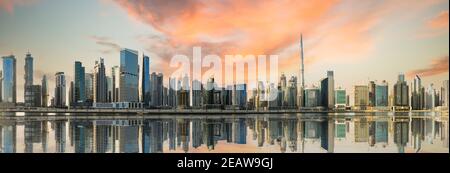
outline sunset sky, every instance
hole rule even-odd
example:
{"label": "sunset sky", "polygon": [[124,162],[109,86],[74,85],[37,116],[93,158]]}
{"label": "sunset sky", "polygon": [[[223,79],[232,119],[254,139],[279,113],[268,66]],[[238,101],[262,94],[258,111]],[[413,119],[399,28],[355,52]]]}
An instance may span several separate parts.
{"label": "sunset sky", "polygon": [[151,71],[162,72],[168,77],[174,69],[167,66],[173,54],[185,54],[192,58],[192,46],[202,46],[203,55],[212,54],[224,55],[229,54],[280,55],[279,71],[289,76],[298,74],[300,64],[299,51],[300,34],[303,33],[306,67],[305,72],[307,85],[317,84],[320,79],[326,76],[326,70],[335,70],[335,85],[345,87],[350,94],[354,84],[367,84],[369,80],[387,80],[391,87],[400,72],[407,74],[409,83],[415,74],[421,75],[425,84],[433,83],[439,88],[443,80],[448,79],[449,59],[449,27],[448,0],[281,0],[249,0],[245,1],[227,0],[208,1],[202,0],[168,1],[163,0],[0,0],[0,56],[14,54],[17,59],[18,84],[17,89],[17,101],[23,101],[23,71],[25,54],[29,50],[34,58],[35,66],[34,82],[38,84],[45,73],[49,78],[50,92],[53,96],[54,74],[58,71],[65,71],[68,83],[73,79],[73,64],[75,60],[82,61],[89,71],[93,70],[94,61],[100,57],[104,58],[108,76],[111,67],[119,64],[119,48],[134,49],[151,57]]}

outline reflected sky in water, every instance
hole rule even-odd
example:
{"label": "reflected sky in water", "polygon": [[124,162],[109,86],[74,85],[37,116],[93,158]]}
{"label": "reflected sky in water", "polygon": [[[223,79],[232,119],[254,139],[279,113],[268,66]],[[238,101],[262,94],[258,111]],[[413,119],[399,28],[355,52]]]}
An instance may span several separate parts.
{"label": "reflected sky in water", "polygon": [[440,113],[429,112],[427,113],[366,113],[359,114],[349,113],[273,115],[236,115],[178,116],[171,115],[163,116],[127,116],[129,117],[92,115],[86,116],[42,116],[42,114],[0,114],[0,153],[150,153],[181,153],[185,152],[192,153],[297,153],[361,153],[436,152],[449,153],[448,122],[448,114],[444,115]]}

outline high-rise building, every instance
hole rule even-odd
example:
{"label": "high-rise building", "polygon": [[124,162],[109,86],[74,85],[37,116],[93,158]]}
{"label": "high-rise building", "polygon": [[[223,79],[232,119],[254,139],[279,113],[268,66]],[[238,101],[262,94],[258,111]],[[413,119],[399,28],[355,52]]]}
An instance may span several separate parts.
{"label": "high-rise building", "polygon": [[421,110],[424,108],[424,104],[425,98],[424,89],[422,86],[421,78],[417,75],[416,75],[414,79],[414,81],[412,85],[411,100],[411,106],[413,110]]}
{"label": "high-rise building", "polygon": [[247,103],[247,84],[235,84],[233,88],[233,93],[232,97],[233,101],[233,105],[238,107],[241,108],[241,109],[246,107]]}
{"label": "high-rise building", "polygon": [[55,95],[54,102],[54,106],[59,108],[66,107],[66,81],[64,72],[57,72],[55,75],[55,81],[56,86],[55,88],[55,92],[54,97]]}
{"label": "high-rise building", "polygon": [[3,99],[2,94],[3,88],[2,90],[3,86],[2,88],[3,81],[3,77],[1,69],[0,72],[0,104],[2,101],[2,97]]}
{"label": "high-rise building", "polygon": [[400,74],[398,77],[398,81],[397,82],[394,86],[394,106],[399,107],[409,107],[409,85],[408,87],[406,80],[405,82],[405,78],[404,74]]}
{"label": "high-rise building", "polygon": [[328,87],[329,81],[328,83],[328,78],[322,78],[324,79],[320,80],[320,106],[325,107],[323,108],[328,108],[328,91],[329,85]]}
{"label": "high-rise building", "polygon": [[305,107],[309,108],[313,108],[318,107],[321,105],[320,102],[320,97],[321,97],[320,93],[320,89],[314,86],[313,87],[305,89]]}
{"label": "high-rise building", "polygon": [[12,103],[16,104],[16,88],[17,84],[16,77],[16,60],[14,56],[15,55],[12,55],[8,56],[2,57],[3,61],[3,75],[2,94],[3,98],[2,100],[3,102]]}
{"label": "high-rise building", "polygon": [[91,73],[85,73],[85,90],[86,102],[91,103],[93,102],[94,96],[94,88],[93,90],[94,84],[94,75]]}
{"label": "high-rise building", "polygon": [[375,106],[378,107],[387,107],[389,106],[388,101],[388,95],[389,97],[388,90],[388,85],[386,81],[384,81],[380,84],[376,85],[375,92]]}
{"label": "high-rise building", "polygon": [[289,81],[289,84],[287,88],[286,97],[287,107],[291,108],[295,108],[297,105],[298,98],[297,91],[297,77],[293,76],[292,76]]}
{"label": "high-rise building", "polygon": [[85,87],[86,89],[85,82],[85,67],[81,65],[83,64],[77,60],[74,65],[74,78],[75,76],[74,82],[74,86],[73,90],[74,94],[74,99],[75,103],[80,102],[85,102],[86,100],[86,94]]}
{"label": "high-rise building", "polygon": [[145,106],[148,106],[150,103],[151,98],[150,81],[150,59],[148,56],[144,55],[143,54],[142,66],[141,85],[141,102],[143,102]]}
{"label": "high-rise building", "polygon": [[374,81],[370,81],[368,85],[369,91],[369,105],[367,106],[371,107],[374,107],[376,104],[376,85]]}
{"label": "high-rise building", "polygon": [[299,91],[299,103],[300,103],[299,107],[304,107],[305,105],[305,94],[304,92],[305,86],[304,65],[304,54],[303,37],[301,33],[300,47],[301,51],[301,69],[299,74],[301,75],[299,80],[301,80],[301,85]]}
{"label": "high-rise building", "polygon": [[346,105],[346,90],[341,88],[339,88],[335,90],[335,104],[337,108],[340,107],[345,107]]}
{"label": "high-rise building", "polygon": [[334,82],[335,84],[334,79],[334,73],[333,71],[329,71],[327,72],[328,84],[328,93],[327,91],[328,97],[328,109],[333,109],[335,106],[335,97],[334,90],[335,92]]}
{"label": "high-rise building", "polygon": [[41,95],[42,93],[41,97],[42,97],[41,101],[42,103],[42,107],[48,107],[48,95],[49,97],[48,88],[48,84],[46,75],[44,75],[41,82],[41,90],[42,88]]}
{"label": "high-rise building", "polygon": [[113,98],[112,102],[118,102],[119,100],[119,94],[120,78],[120,70],[119,66],[115,66],[111,68],[112,84],[113,91],[112,96]]}
{"label": "high-rise building", "polygon": [[[168,103],[167,103],[169,107],[176,108],[177,104],[177,82],[175,78],[169,78],[169,82],[168,97]],[[195,103],[195,98],[194,101]]]}
{"label": "high-rise building", "polygon": [[361,109],[365,109],[369,104],[369,90],[368,86],[364,85],[357,85],[355,86],[354,87],[354,106]]}
{"label": "high-rise building", "polygon": [[69,106],[72,107],[76,106],[76,101],[75,94],[74,83],[75,82],[71,81],[69,87],[69,99],[68,97],[69,102]]}
{"label": "high-rise building", "polygon": [[139,100],[139,96],[138,98],[139,93],[138,89],[139,81],[139,75],[138,70],[139,72],[138,61],[138,52],[133,50],[127,49],[122,49],[120,53],[120,71],[119,94],[119,102],[138,102]]}
{"label": "high-rise building", "polygon": [[152,73],[151,76],[151,96],[152,94],[151,104],[152,106],[157,107],[162,106],[163,102],[163,95],[162,97],[163,91],[163,75],[162,73],[156,74],[157,73]]}
{"label": "high-rise building", "polygon": [[432,84],[430,84],[426,91],[425,96],[425,109],[431,110],[435,108],[436,106],[436,90],[434,89],[434,85]]}
{"label": "high-rise building", "polygon": [[448,109],[449,107],[449,80],[444,80],[443,83],[441,90],[441,96],[442,106]]}
{"label": "high-rise building", "polygon": [[25,106],[28,107],[40,107],[42,103],[41,100],[41,85],[30,85],[26,87],[25,97],[27,101],[25,102]]}
{"label": "high-rise building", "polygon": [[97,60],[95,63],[94,70],[93,78],[94,77],[93,83],[94,85],[93,89],[94,89],[93,93],[94,99],[93,101],[97,103],[103,103],[107,102],[107,91],[108,93],[107,87],[106,68],[105,70],[104,59],[102,58],[100,58],[98,62]]}
{"label": "high-rise building", "polygon": [[25,59],[25,64],[24,68],[25,72],[24,75],[24,79],[25,83],[24,84],[24,100],[25,106],[29,107],[33,105],[33,101],[34,99],[31,91],[33,83],[33,58],[30,53],[27,53]]}
{"label": "high-rise building", "polygon": [[[200,108],[202,105],[202,87],[203,89],[202,83],[198,80],[193,80],[192,83],[192,106],[195,108]],[[170,89],[169,90],[170,92]]]}
{"label": "high-rise building", "polygon": [[107,86],[107,102],[109,103],[113,102],[113,82],[112,77],[106,76]]}

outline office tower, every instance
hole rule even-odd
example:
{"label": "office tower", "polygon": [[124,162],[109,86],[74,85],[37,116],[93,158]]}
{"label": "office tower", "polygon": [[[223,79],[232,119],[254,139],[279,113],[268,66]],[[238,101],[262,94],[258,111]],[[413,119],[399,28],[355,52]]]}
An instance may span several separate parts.
{"label": "office tower", "polygon": [[152,97],[151,101],[151,105],[157,107],[162,106],[163,100],[162,96],[163,92],[163,75],[162,73],[156,74],[157,73],[152,73],[151,76],[151,93]]}
{"label": "office tower", "polygon": [[430,84],[426,91],[425,96],[425,109],[430,110],[434,109],[435,105],[436,107],[436,102],[435,102],[436,100],[435,95],[436,97],[436,92],[434,88],[434,85],[432,84]]}
{"label": "office tower", "polygon": [[354,106],[359,108],[361,109],[365,109],[369,104],[369,90],[368,86],[364,85],[358,85],[354,86]]}
{"label": "office tower", "polygon": [[190,107],[190,84],[189,86],[190,81],[188,75],[187,77],[187,73],[182,79],[181,84],[182,84],[180,90],[179,90],[177,95],[178,97],[178,106],[181,107]]}
{"label": "office tower", "polygon": [[222,102],[224,106],[231,106],[233,101],[232,100],[233,86],[229,85],[227,86],[226,87],[222,89]]}
{"label": "office tower", "polygon": [[[200,108],[202,105],[202,87],[203,89],[202,83],[198,80],[193,80],[192,83],[192,106],[195,108]],[[169,90],[170,92],[170,89]]]}
{"label": "office tower", "polygon": [[3,99],[2,94],[3,88],[2,90],[3,86],[2,88],[3,81],[3,77],[1,69],[0,72],[0,104],[2,101],[2,97]]}
{"label": "office tower", "polygon": [[304,92],[305,86],[304,69],[304,55],[303,42],[303,38],[301,33],[301,39],[300,43],[301,49],[301,72],[300,70],[301,78],[301,85],[299,95],[300,100],[299,101],[300,104],[299,107],[304,107]]}
{"label": "office tower", "polygon": [[235,84],[233,88],[233,96],[232,94],[233,101],[233,105],[234,105],[240,108],[245,108],[247,104],[247,84]]}
{"label": "office tower", "polygon": [[328,87],[329,81],[328,83],[328,78],[323,78],[320,82],[320,106],[325,107],[323,108],[328,108],[328,91],[329,85]]}
{"label": "office tower", "polygon": [[374,107],[376,103],[375,104],[376,100],[375,102],[376,98],[376,85],[374,81],[370,81],[368,85],[369,89],[369,105],[367,106],[372,107]]}
{"label": "office tower", "polygon": [[[442,105],[443,107],[448,109],[449,105],[449,80],[444,80],[441,88],[441,99]],[[1,74],[0,77],[1,79]]]}
{"label": "office tower", "polygon": [[55,98],[54,102],[54,106],[60,108],[66,107],[66,81],[64,72],[57,72],[55,75],[55,85],[56,83],[55,91],[55,95],[54,93]]}
{"label": "office tower", "polygon": [[413,110],[422,110],[424,107],[425,96],[424,93],[424,88],[422,87],[421,80],[421,79],[417,74],[414,79],[414,81],[412,85],[411,100],[411,106]]}
{"label": "office tower", "polygon": [[112,84],[113,82],[112,77],[106,76],[107,86],[107,102],[110,103],[112,102],[113,98],[113,84]]}
{"label": "office tower", "polygon": [[297,106],[297,77],[293,76],[292,76],[289,81],[289,84],[287,89],[286,96],[287,106],[291,108],[293,108]]}
{"label": "office tower", "polygon": [[320,93],[320,89],[314,86],[310,87],[312,88],[306,88],[305,91],[305,107],[310,108],[314,108],[320,106],[320,97],[321,97]]}
{"label": "office tower", "polygon": [[169,78],[168,101],[168,106],[174,108],[176,108],[177,104],[177,96],[175,95],[177,95],[176,91],[177,93],[177,88],[176,79],[174,78]]}
{"label": "office tower", "polygon": [[41,85],[30,85],[25,87],[26,90],[25,95],[26,102],[25,103],[26,108],[27,107],[40,107],[42,103],[41,101],[42,97],[41,92]]}
{"label": "office tower", "polygon": [[44,75],[41,82],[41,87],[42,91],[41,92],[42,96],[41,94],[42,100],[41,98],[42,106],[43,107],[48,107],[48,95],[49,97],[48,88],[48,83],[46,75]]}
{"label": "office tower", "polygon": [[103,58],[100,58],[99,61],[95,61],[94,71],[93,78],[94,76],[93,83],[94,81],[93,94],[94,98],[93,101],[97,103],[103,103],[107,102],[107,82],[105,69],[104,60]]}
{"label": "office tower", "polygon": [[143,102],[145,106],[148,106],[150,103],[151,98],[150,81],[150,59],[148,56],[144,55],[143,56],[142,62],[142,66],[141,85],[141,102]]}
{"label": "office tower", "polygon": [[17,87],[16,80],[16,60],[14,56],[15,55],[12,55],[8,56],[2,57],[3,61],[3,75],[2,94],[3,98],[2,101],[8,103],[16,103],[16,85]]}
{"label": "office tower", "polygon": [[30,53],[27,53],[25,58],[25,62],[24,71],[25,69],[24,78],[24,82],[25,80],[24,87],[24,100],[25,106],[30,107],[34,104],[32,103],[34,99],[32,98],[33,96],[31,91],[31,87],[29,87],[33,85],[33,58]]}
{"label": "office tower", "polygon": [[345,107],[346,105],[346,90],[341,88],[339,88],[335,90],[335,102],[336,108],[341,107]]}
{"label": "office tower", "polygon": [[120,74],[120,70],[119,66],[115,66],[111,68],[112,84],[113,91],[112,95],[113,99],[112,102],[118,102],[119,100],[119,94]]}
{"label": "office tower", "polygon": [[74,78],[75,76],[74,83],[74,99],[75,103],[81,102],[85,102],[86,100],[86,93],[85,88],[86,90],[85,81],[85,67],[81,65],[83,64],[77,60],[74,65]]}
{"label": "office tower", "polygon": [[394,86],[394,106],[401,107],[409,107],[409,88],[406,81],[405,82],[405,78],[404,74],[400,74],[398,77],[398,81],[397,82]]}
{"label": "office tower", "polygon": [[334,89],[335,91],[334,84],[334,73],[333,71],[329,71],[327,72],[328,84],[328,90],[327,95],[328,99],[328,109],[333,109],[335,106],[335,98]]}
{"label": "office tower", "polygon": [[138,61],[138,52],[133,50],[127,49],[122,49],[120,53],[120,71],[119,94],[119,102],[137,102],[139,101],[138,80],[139,82],[138,70],[139,72]]}
{"label": "office tower", "polygon": [[375,90],[375,106],[378,107],[388,107],[388,95],[389,97],[388,90],[388,85],[386,81],[384,79],[383,82],[380,84],[376,85]]}
{"label": "office tower", "polygon": [[75,106],[76,101],[75,96],[74,86],[74,82],[72,81],[71,80],[69,87],[69,106],[71,107]]}
{"label": "office tower", "polygon": [[94,84],[94,75],[91,73],[85,73],[85,90],[86,102],[91,103],[93,102],[94,96],[94,88],[93,90]]}

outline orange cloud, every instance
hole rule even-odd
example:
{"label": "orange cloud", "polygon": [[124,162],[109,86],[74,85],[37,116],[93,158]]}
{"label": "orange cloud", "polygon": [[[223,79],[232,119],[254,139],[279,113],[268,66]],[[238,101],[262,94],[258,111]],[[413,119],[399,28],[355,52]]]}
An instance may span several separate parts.
{"label": "orange cloud", "polygon": [[385,18],[398,13],[406,8],[417,11],[446,1],[438,0],[423,1],[417,0],[407,1],[401,0],[381,1],[337,0],[315,1],[297,0],[293,1],[275,0],[259,1],[255,0],[239,1],[228,0],[216,1],[188,0],[184,1],[144,0],[129,1],[125,0],[113,0],[121,7],[126,10],[132,18],[150,25],[161,33],[161,37],[155,38],[144,37],[144,44],[148,45],[146,51],[153,52],[160,56],[162,61],[169,61],[173,54],[182,54],[191,55],[193,46],[202,46],[203,54],[218,54],[223,56],[227,54],[280,55],[280,70],[294,69],[298,67],[300,35],[302,32],[305,39],[305,60],[309,63],[323,61],[350,62],[368,57],[375,46],[375,37],[377,30]]}
{"label": "orange cloud", "polygon": [[433,18],[428,22],[428,26],[433,29],[447,29],[448,31],[449,23],[449,14],[448,10],[444,11],[443,11],[438,15]]}
{"label": "orange cloud", "polygon": [[422,69],[418,69],[410,71],[407,74],[408,77],[412,77],[416,75],[422,76],[425,77],[437,75],[444,73],[448,73],[449,71],[449,56],[446,56],[439,58],[432,61],[428,67]]}
{"label": "orange cloud", "polygon": [[2,9],[9,13],[12,13],[14,11],[14,7],[16,6],[27,5],[37,2],[37,0],[0,0],[0,9]]}

